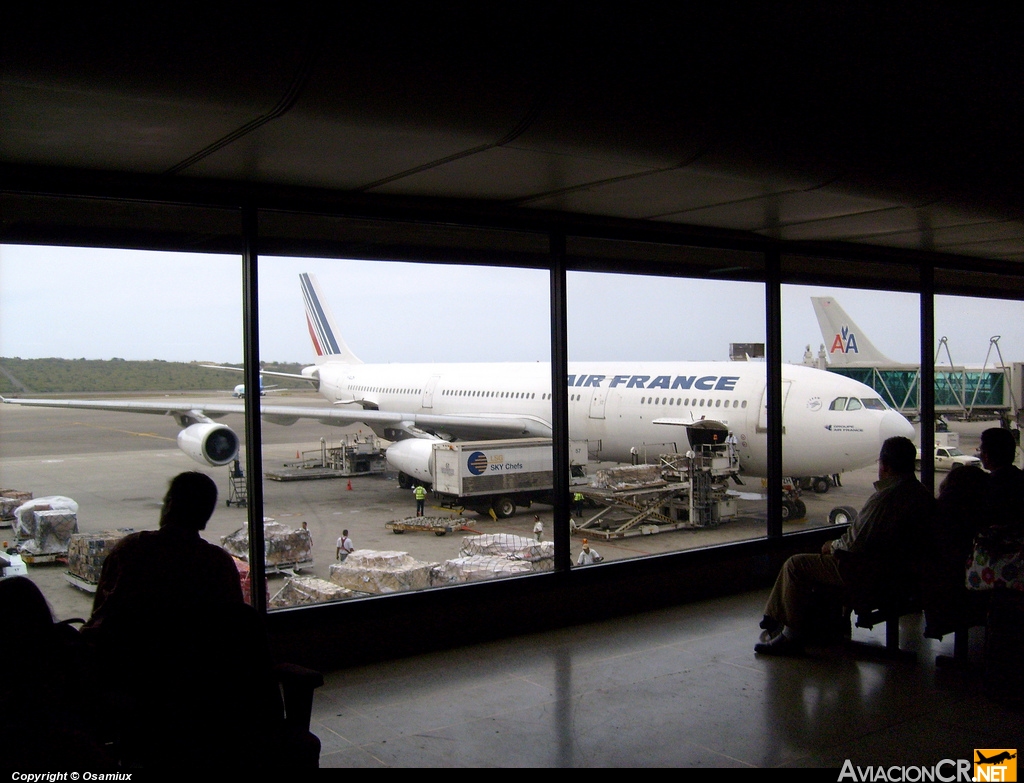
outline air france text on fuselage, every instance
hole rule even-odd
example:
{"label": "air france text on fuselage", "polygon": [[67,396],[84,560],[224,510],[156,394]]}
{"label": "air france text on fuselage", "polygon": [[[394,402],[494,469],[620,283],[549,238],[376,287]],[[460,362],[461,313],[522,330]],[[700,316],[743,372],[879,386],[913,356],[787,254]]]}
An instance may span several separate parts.
{"label": "air france text on fuselage", "polygon": [[680,389],[685,390],[694,389],[704,391],[734,391],[736,383],[740,380],[739,376],[694,375],[688,376],[680,375],[676,376],[622,375],[583,374],[568,376],[568,387],[592,387],[654,389],[676,390]]}

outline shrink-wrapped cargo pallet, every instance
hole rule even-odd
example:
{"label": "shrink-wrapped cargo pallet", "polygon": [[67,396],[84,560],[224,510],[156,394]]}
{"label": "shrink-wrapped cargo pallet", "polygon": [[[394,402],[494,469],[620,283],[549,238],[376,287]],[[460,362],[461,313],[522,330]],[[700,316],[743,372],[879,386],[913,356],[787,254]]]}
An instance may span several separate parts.
{"label": "shrink-wrapped cargo pallet", "polygon": [[329,581],[313,577],[295,577],[287,579],[284,585],[271,599],[269,603],[271,608],[281,608],[338,601],[353,597],[357,594],[351,590],[335,584]]}
{"label": "shrink-wrapped cargo pallet", "polygon": [[446,561],[436,568],[434,574],[434,584],[438,586],[485,580],[494,578],[552,570],[554,566],[554,558],[546,558],[534,561],[515,559],[498,555],[469,555]]}
{"label": "shrink-wrapped cargo pallet", "polygon": [[405,552],[389,551],[357,550],[348,556],[345,561],[330,565],[330,582],[357,592],[379,594],[423,589],[431,586],[431,572],[437,564],[418,561]]}
{"label": "shrink-wrapped cargo pallet", "polygon": [[[42,511],[59,510],[68,512],[75,517],[77,526],[77,519],[78,503],[71,499],[61,496],[48,496],[27,500],[14,510],[14,534],[17,539],[38,539],[38,534],[36,513]],[[61,551],[66,551],[66,546],[71,534],[77,531],[77,528],[68,532],[65,538],[65,548]]]}
{"label": "shrink-wrapped cargo pallet", "polygon": [[33,498],[32,492],[10,489],[0,489],[0,520],[9,521],[14,519],[14,513],[17,508]]}
{"label": "shrink-wrapped cargo pallet", "polygon": [[91,584],[98,584],[103,564],[106,558],[114,547],[131,530],[115,530],[90,533],[77,533],[71,536],[68,546],[68,573]]}
{"label": "shrink-wrapped cargo pallet", "polygon": [[24,502],[14,498],[0,497],[0,520],[7,522],[14,520],[14,510]]}
{"label": "shrink-wrapped cargo pallet", "polygon": [[[307,564],[312,562],[312,540],[308,530],[289,528],[273,520],[264,521],[265,561],[267,567],[275,567],[299,564]],[[249,537],[247,528],[241,528],[231,534],[221,538],[222,545],[231,555],[247,561],[249,554]]]}
{"label": "shrink-wrapped cargo pallet", "polygon": [[656,465],[637,465],[635,466],[623,466],[598,470],[592,483],[592,487],[614,490],[634,489],[649,486],[653,486],[665,483],[661,476],[660,468]]}
{"label": "shrink-wrapped cargo pallet", "polygon": [[45,555],[61,555],[67,553],[72,535],[78,531],[77,514],[69,509],[46,509],[33,511],[32,537],[19,542],[19,551],[24,555],[36,556]]}
{"label": "shrink-wrapped cargo pallet", "polygon": [[535,539],[511,534],[484,534],[486,535],[470,536],[463,538],[460,556],[467,557],[479,555],[488,556],[499,556],[504,558],[531,561],[538,561],[544,559],[554,559],[554,542],[539,542]]}

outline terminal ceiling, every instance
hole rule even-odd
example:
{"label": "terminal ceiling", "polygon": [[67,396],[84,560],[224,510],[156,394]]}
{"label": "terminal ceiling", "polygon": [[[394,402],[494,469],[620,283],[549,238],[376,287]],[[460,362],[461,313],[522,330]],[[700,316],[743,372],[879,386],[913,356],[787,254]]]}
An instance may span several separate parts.
{"label": "terminal ceiling", "polygon": [[426,205],[447,215],[482,213],[522,219],[655,228],[742,241],[778,241],[781,247],[867,247],[950,256],[959,264],[1015,273],[1024,256],[1023,176],[1024,58],[1020,7],[938,6],[908,8],[858,3],[661,6],[515,3],[344,4],[342,11],[327,12],[300,4],[205,9],[201,15],[168,5],[163,13],[137,5],[114,19],[91,5],[40,5],[5,13],[0,54],[0,191],[5,191],[0,241],[31,238],[28,198],[46,192],[101,192],[111,181],[155,195],[210,191],[324,193],[357,205]]}

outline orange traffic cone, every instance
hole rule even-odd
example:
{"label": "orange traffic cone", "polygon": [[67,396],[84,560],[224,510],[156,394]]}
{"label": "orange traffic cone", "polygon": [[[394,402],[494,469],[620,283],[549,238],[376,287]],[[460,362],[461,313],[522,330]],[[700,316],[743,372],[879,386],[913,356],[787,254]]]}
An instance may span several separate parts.
{"label": "orange traffic cone", "polygon": [[352,485],[351,480],[348,480],[347,485],[347,491],[352,491]]}

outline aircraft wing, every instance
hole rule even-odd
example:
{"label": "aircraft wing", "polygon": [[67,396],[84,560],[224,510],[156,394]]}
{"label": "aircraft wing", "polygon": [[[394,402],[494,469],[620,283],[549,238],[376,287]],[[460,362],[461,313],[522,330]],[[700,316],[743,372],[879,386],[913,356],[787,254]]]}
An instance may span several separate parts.
{"label": "aircraft wing", "polygon": [[[312,377],[294,373],[289,373],[265,370],[260,370],[259,375],[266,377],[272,377],[285,378],[303,381],[316,385],[317,379]],[[244,368],[227,366],[201,364],[200,367],[211,369],[240,373],[244,372]]]}
{"label": "aircraft wing", "polygon": [[[551,437],[550,423],[534,417],[514,415],[438,415],[426,413],[383,412],[374,410],[260,404],[261,414],[265,421],[280,425],[290,425],[301,419],[314,419],[325,425],[340,426],[361,423],[373,428],[385,428],[404,431],[415,437],[430,433],[441,433],[464,439],[488,439],[514,437]],[[71,400],[0,398],[3,403],[30,406],[111,411],[172,416],[182,426],[224,417],[230,414],[244,414],[244,403],[208,403],[92,400]]]}

